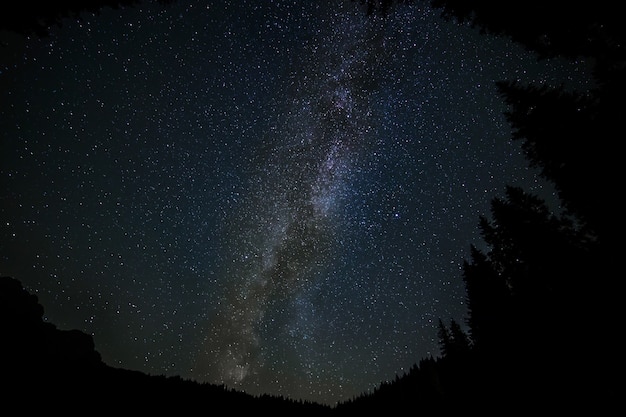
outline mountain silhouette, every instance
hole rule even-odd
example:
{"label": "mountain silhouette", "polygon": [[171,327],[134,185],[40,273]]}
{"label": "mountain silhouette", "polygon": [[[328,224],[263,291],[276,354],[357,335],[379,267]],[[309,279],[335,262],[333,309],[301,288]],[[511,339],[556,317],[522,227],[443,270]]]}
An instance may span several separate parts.
{"label": "mountain silhouette", "polygon": [[96,349],[92,337],[78,330],[60,330],[54,325],[43,320],[44,310],[37,297],[24,289],[20,281],[10,277],[0,277],[0,327],[2,334],[0,346],[0,360],[5,384],[2,390],[3,405],[17,413],[51,412],[56,411],[68,414],[89,414],[107,412],[174,412],[178,413],[209,409],[233,412],[259,412],[270,411],[281,414],[320,415],[330,412],[330,407],[308,402],[298,401],[267,395],[257,397],[222,386],[160,375],[149,375],[141,372],[112,367],[104,363]]}

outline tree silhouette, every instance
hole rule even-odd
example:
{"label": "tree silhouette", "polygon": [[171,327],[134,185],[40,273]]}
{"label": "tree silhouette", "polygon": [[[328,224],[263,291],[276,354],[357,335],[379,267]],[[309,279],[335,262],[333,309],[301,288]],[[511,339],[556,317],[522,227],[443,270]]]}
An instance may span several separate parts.
{"label": "tree silhouette", "polygon": [[511,314],[510,308],[511,304],[511,292],[504,278],[496,272],[495,268],[487,256],[473,246],[471,246],[471,262],[463,261],[463,279],[465,284],[467,295],[469,333],[473,342],[474,348],[493,353],[499,351],[509,338]]}
{"label": "tree silhouette", "polygon": [[448,356],[450,352],[449,353],[452,343],[452,335],[451,337],[450,332],[441,319],[440,318],[438,321],[438,335],[441,354],[444,357]]}
{"label": "tree silhouette", "polygon": [[[612,329],[621,326],[619,288],[612,272],[619,269],[616,245],[621,217],[616,198],[620,152],[617,138],[623,130],[622,121],[626,108],[623,98],[626,91],[626,30],[614,5],[604,2],[516,2],[504,4],[491,1],[433,0],[432,5],[442,8],[443,16],[471,23],[485,33],[507,36],[543,57],[560,57],[568,59],[585,59],[593,69],[593,83],[587,91],[572,92],[562,87],[522,86],[515,82],[500,82],[497,87],[510,109],[506,115],[514,131],[513,138],[520,141],[530,164],[540,169],[541,175],[553,183],[566,213],[554,215],[544,202],[518,189],[508,188],[505,199],[495,199],[492,205],[492,220],[480,219],[481,232],[491,250],[484,256],[473,250],[473,262],[465,265],[464,274],[468,295],[470,333],[477,347],[496,346],[496,328],[505,324],[488,318],[488,312],[504,309],[507,322],[509,340],[497,349],[518,359],[509,361],[518,377],[528,377],[547,396],[575,399],[580,403],[584,398],[602,401],[616,401],[616,388],[602,382],[609,380],[607,369],[618,364],[623,370],[623,344]],[[607,350],[601,359],[585,360],[601,339]],[[487,285],[499,281],[502,302],[495,301],[498,286]],[[521,392],[525,386],[516,383],[517,390]],[[532,377],[533,373],[542,374],[544,378]],[[571,335],[580,335],[574,343]]]}
{"label": "tree silhouette", "polygon": [[554,215],[544,202],[536,196],[530,194],[517,187],[506,187],[506,199],[495,198],[492,202],[491,214],[494,219],[490,221],[481,216],[480,223],[482,236],[491,249],[489,256],[496,271],[504,277],[515,298],[528,300],[533,303],[550,304],[559,291],[575,283],[571,280],[581,268],[576,264],[584,262],[587,242],[584,235],[579,233],[568,218]]}
{"label": "tree silhouette", "polygon": [[[619,147],[623,116],[626,112],[626,29],[617,4],[608,2],[518,1],[502,3],[491,0],[432,0],[430,5],[441,10],[442,17],[472,25],[485,34],[507,37],[536,53],[538,58],[557,58],[584,61],[593,72],[588,85],[576,92],[563,86],[523,85],[514,80],[497,83],[499,92],[509,108],[506,116],[513,129],[513,140],[519,141],[530,165],[554,185],[561,207],[553,208],[536,196],[516,187],[507,187],[504,197],[492,200],[490,217],[480,217],[479,227],[487,248],[484,252],[472,247],[470,260],[463,263],[463,279],[466,284],[470,343],[464,360],[455,360],[455,343],[465,335],[457,322],[447,327],[439,321],[439,335],[442,358],[430,363],[431,374],[437,375],[438,391],[445,401],[470,404],[483,411],[496,402],[536,408],[547,404],[565,410],[578,410],[584,406],[594,407],[596,413],[618,403],[619,389],[611,381],[610,368],[623,369],[623,342],[614,329],[622,327],[621,292],[614,271],[618,271],[621,214],[617,196],[621,151]],[[367,5],[367,12],[386,15],[397,1],[361,1]],[[601,342],[603,355],[590,357],[590,353],[597,352]],[[471,383],[463,384],[467,373],[472,373]]]}
{"label": "tree silhouette", "polygon": [[450,323],[450,335],[453,341],[453,344],[451,352],[453,355],[460,356],[465,356],[470,350],[471,344],[468,335],[464,332],[459,324],[453,318]]}
{"label": "tree silhouette", "polygon": [[[492,203],[492,219],[481,218],[481,234],[491,249],[486,256],[474,249],[472,263],[466,263],[464,270],[468,293],[470,332],[480,353],[483,367],[492,370],[491,377],[506,381],[521,395],[527,388],[520,381],[532,381],[536,397],[551,397],[551,402],[577,391],[580,378],[589,379],[594,375],[581,373],[579,367],[571,366],[589,351],[599,335],[595,319],[590,320],[589,312],[580,308],[580,300],[585,298],[589,304],[599,305],[600,301],[593,298],[586,281],[594,269],[593,243],[577,230],[569,219],[553,214],[542,200],[515,187],[507,187],[506,199],[494,199]],[[583,332],[591,338],[571,343],[571,335]],[[511,375],[501,374],[504,368]],[[544,374],[544,379],[538,378],[538,374]]]}
{"label": "tree silhouette", "polygon": [[615,196],[603,190],[617,188],[620,149],[615,137],[623,128],[621,119],[626,110],[626,104],[623,99],[626,88],[626,27],[623,23],[616,2],[543,2],[538,0],[501,3],[490,0],[432,0],[431,5],[441,9],[444,17],[470,23],[486,33],[507,36],[543,57],[554,57],[583,60],[592,68],[593,80],[588,91],[570,92],[561,87],[523,86],[511,81],[498,83],[499,91],[510,107],[507,117],[514,130],[514,139],[523,141],[523,147],[531,165],[539,167],[543,176],[554,184],[565,208],[603,244],[617,238],[612,222],[620,216],[613,201]]}
{"label": "tree silhouette", "polygon": [[461,328],[461,327],[453,318],[450,322],[450,328],[446,327],[442,320],[439,318],[438,327],[438,332],[441,354],[445,358],[463,359],[470,352],[470,341],[467,335]]}
{"label": "tree silhouette", "polygon": [[586,93],[575,93],[545,87],[521,86],[515,83],[500,82],[498,86],[501,93],[510,107],[507,118],[514,130],[514,139],[523,141],[522,147],[531,165],[539,168],[542,176],[553,183],[566,210],[599,239],[607,236],[611,230],[611,209],[613,196],[598,184],[610,184],[616,180],[617,165],[613,165],[617,150],[614,138],[619,129],[617,125],[619,119],[610,117],[602,109],[603,95],[601,91]]}

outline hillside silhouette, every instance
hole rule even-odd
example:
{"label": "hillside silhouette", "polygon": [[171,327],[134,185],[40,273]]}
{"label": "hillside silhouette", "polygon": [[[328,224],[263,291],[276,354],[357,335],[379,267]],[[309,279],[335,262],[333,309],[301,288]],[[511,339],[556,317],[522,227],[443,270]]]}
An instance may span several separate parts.
{"label": "hillside silhouette", "polygon": [[36,296],[26,291],[18,280],[10,277],[0,277],[0,327],[1,331],[0,358],[3,374],[3,407],[13,408],[16,413],[50,412],[57,411],[72,414],[91,414],[105,412],[151,412],[193,412],[199,410],[225,410],[236,413],[268,412],[293,415],[322,415],[330,411],[329,407],[307,402],[297,401],[267,395],[256,397],[218,385],[199,383],[181,378],[150,375],[140,372],[111,367],[103,363],[91,336],[77,330],[61,330],[43,320],[44,311]]}

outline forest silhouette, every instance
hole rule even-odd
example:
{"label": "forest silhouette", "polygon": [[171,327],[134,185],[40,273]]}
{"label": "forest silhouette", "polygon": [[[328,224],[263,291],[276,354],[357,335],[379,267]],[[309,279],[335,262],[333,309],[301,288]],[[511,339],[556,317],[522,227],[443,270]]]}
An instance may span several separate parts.
{"label": "forest silhouette", "polygon": [[[559,213],[538,197],[521,188],[508,187],[502,197],[492,200],[490,216],[477,219],[487,249],[471,248],[471,257],[463,263],[462,278],[466,286],[468,311],[465,325],[442,318],[439,323],[441,356],[420,359],[408,372],[380,385],[378,389],[330,407],[271,396],[255,397],[214,385],[114,368],[103,363],[91,337],[79,331],[62,331],[43,321],[43,309],[34,295],[29,294],[15,278],[0,278],[1,357],[6,384],[2,396],[31,410],[36,408],[84,411],[154,411],[195,409],[208,405],[217,410],[311,414],[349,414],[407,410],[429,414],[458,411],[500,413],[589,411],[596,415],[619,406],[623,347],[616,247],[618,214],[616,187],[621,119],[625,113],[626,30],[616,3],[583,2],[431,0],[432,6],[441,10],[443,18],[470,24],[488,36],[506,36],[537,54],[538,58],[585,60],[593,67],[594,87],[588,91],[575,91],[504,80],[498,83],[499,92],[508,105],[507,118],[513,130],[512,140],[520,141],[528,162],[553,184],[563,210]],[[24,7],[15,19],[5,12],[1,28],[24,34],[44,34],[63,17],[75,15],[77,2],[69,2],[70,7],[29,15]],[[411,0],[362,0],[367,14],[388,13],[397,4]],[[136,3],[115,1],[110,6]]]}

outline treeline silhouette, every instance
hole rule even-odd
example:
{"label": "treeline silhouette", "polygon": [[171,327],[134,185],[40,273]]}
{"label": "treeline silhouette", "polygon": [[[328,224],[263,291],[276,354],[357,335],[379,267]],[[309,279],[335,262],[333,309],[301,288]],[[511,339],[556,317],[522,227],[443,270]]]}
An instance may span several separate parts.
{"label": "treeline silhouette", "polygon": [[[626,90],[626,28],[616,5],[605,2],[582,2],[433,0],[430,4],[442,10],[443,17],[469,23],[488,36],[507,36],[536,53],[538,58],[583,59],[593,68],[593,86],[587,91],[570,91],[561,86],[522,85],[515,81],[498,82],[498,90],[510,108],[506,115],[513,129],[513,140],[520,141],[530,165],[539,169],[541,175],[553,184],[563,210],[559,213],[537,196],[517,187],[507,187],[504,197],[492,200],[490,218],[480,217],[479,226],[488,250],[471,249],[471,259],[464,261],[462,277],[466,286],[468,310],[467,335],[454,320],[447,326],[440,321],[441,357],[425,359],[394,381],[383,383],[376,391],[337,405],[337,411],[356,412],[416,409],[423,412],[470,411],[504,414],[555,412],[590,412],[595,415],[613,412],[621,405],[624,344],[619,330],[623,327],[617,245],[621,217],[617,184]],[[388,13],[393,0],[366,0],[369,12]]]}
{"label": "treeline silhouette", "polygon": [[0,356],[3,384],[1,394],[3,408],[10,409],[16,414],[59,411],[68,414],[131,413],[195,412],[209,410],[233,413],[271,412],[287,415],[319,415],[330,412],[329,407],[305,401],[287,399],[268,395],[254,396],[218,385],[197,382],[176,377],[167,377],[112,367],[105,364],[96,350],[91,336],[77,330],[64,331],[43,320],[44,308],[38,303],[38,298],[24,289],[20,281],[9,277],[0,277]]}

